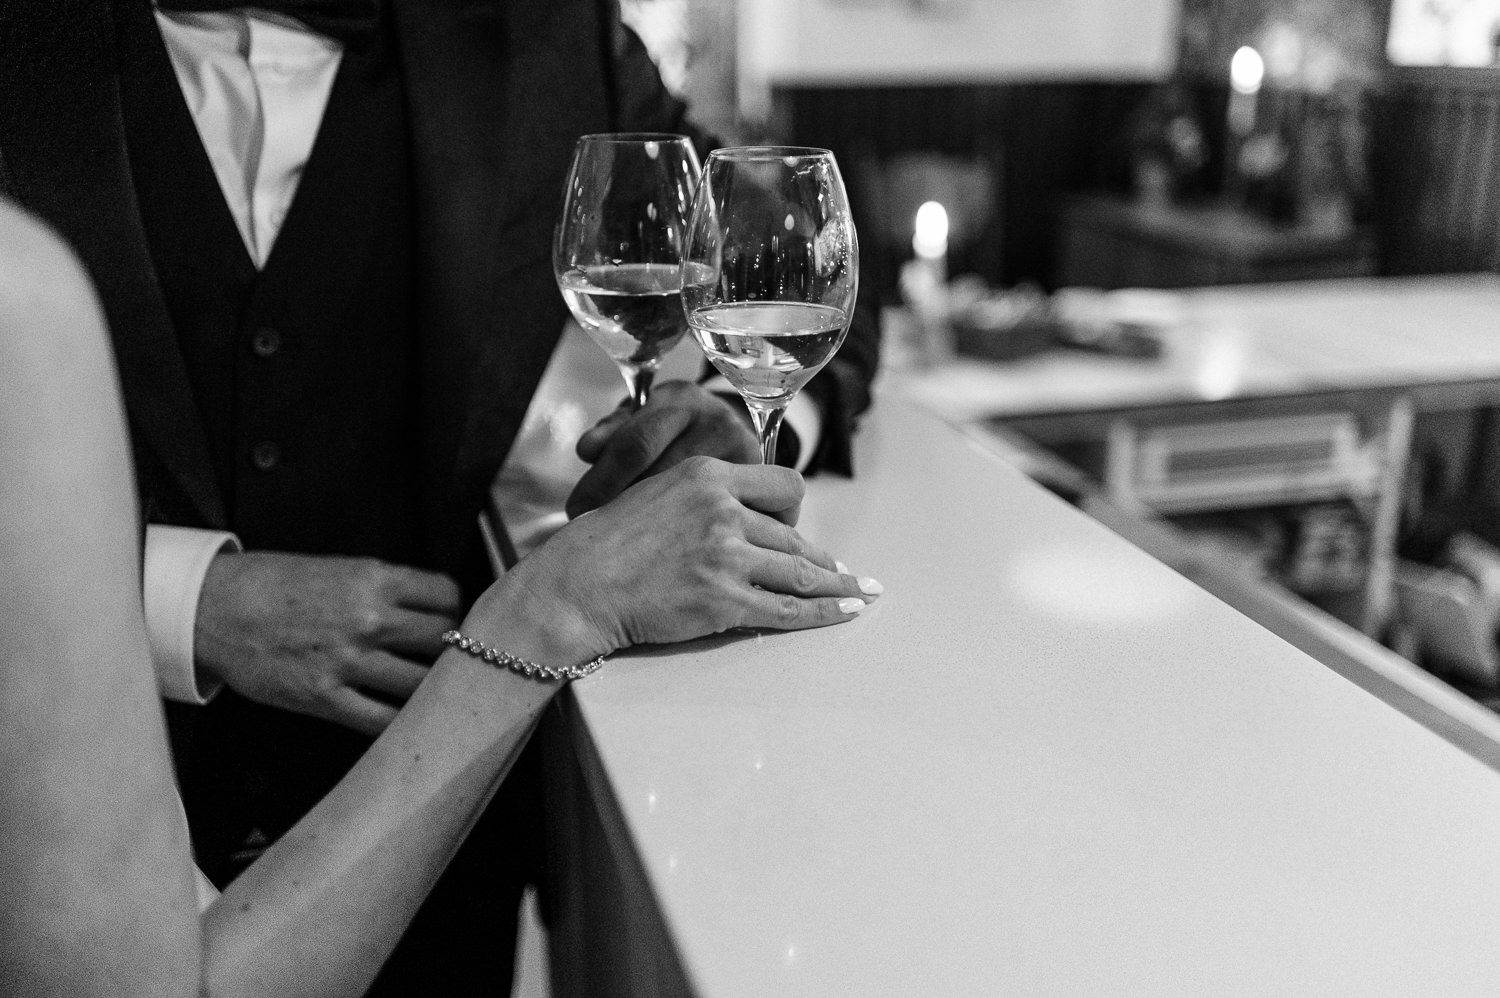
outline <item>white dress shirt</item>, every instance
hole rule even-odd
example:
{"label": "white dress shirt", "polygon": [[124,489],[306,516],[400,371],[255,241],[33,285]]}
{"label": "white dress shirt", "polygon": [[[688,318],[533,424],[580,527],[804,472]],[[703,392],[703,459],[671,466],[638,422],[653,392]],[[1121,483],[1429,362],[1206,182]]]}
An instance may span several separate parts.
{"label": "white dress shirt", "polygon": [[[241,9],[223,12],[155,13],[176,76],[225,199],[248,252],[257,267],[265,266],[311,151],[341,59],[342,46],[288,18],[266,12]],[[161,691],[168,699],[202,704],[218,690],[218,684],[200,681],[194,666],[193,634],[201,588],[211,560],[224,549],[240,549],[234,536],[224,532],[152,525],[147,527],[144,577],[146,622]]]}
{"label": "white dress shirt", "polygon": [[[155,15],[178,81],[228,207],[256,267],[264,267],[290,207],[322,120],[343,52],[342,44],[313,32],[294,19],[249,7],[218,12],[170,13],[157,10]],[[220,687],[199,677],[195,668],[193,638],[200,593],[209,564],[222,550],[240,550],[238,539],[225,532],[153,525],[147,527],[144,570],[146,623],[162,694],[171,700],[202,704]],[[506,525],[524,550],[537,545],[567,520],[561,509],[583,466],[572,454],[579,433],[591,423],[578,424],[570,438],[557,437],[549,406],[557,399],[579,399],[575,373],[555,363],[540,386],[501,479],[532,501],[507,513]],[[799,465],[805,465],[820,438],[821,414],[813,403],[799,395],[785,418],[803,443]],[[603,418],[618,396],[607,396],[590,418]],[[614,370],[601,350],[592,359]],[[567,478],[555,476],[559,465],[570,472]]]}

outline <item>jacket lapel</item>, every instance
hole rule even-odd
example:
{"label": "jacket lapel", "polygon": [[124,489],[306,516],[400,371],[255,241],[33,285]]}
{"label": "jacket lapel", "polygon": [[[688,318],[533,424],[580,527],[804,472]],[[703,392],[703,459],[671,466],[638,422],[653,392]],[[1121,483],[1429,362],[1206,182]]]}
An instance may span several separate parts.
{"label": "jacket lapel", "polygon": [[134,447],[148,504],[171,522],[222,527],[226,517],[184,366],[149,253],[131,179],[121,113],[118,74],[119,61],[137,54],[119,51],[111,5],[85,0],[54,0],[46,5],[0,5],[0,49],[13,54],[0,62],[0,144],[15,199],[48,221],[75,247],[96,284],[105,309],[127,398]]}
{"label": "jacket lapel", "polygon": [[483,0],[394,0],[394,10],[409,100],[417,211],[424,409],[431,528],[440,563],[456,555],[513,439],[562,328],[566,313],[552,276],[549,248],[564,175],[577,134],[598,128],[602,89],[577,76],[580,42],[579,10],[593,10],[593,4]]}

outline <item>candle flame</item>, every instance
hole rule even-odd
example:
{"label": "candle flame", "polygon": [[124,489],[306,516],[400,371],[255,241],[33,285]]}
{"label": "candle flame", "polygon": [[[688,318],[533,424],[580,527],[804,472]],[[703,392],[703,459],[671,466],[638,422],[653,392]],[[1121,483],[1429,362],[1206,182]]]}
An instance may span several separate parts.
{"label": "candle flame", "polygon": [[940,256],[946,253],[949,227],[948,216],[943,205],[935,201],[927,201],[920,206],[915,216],[915,233],[913,241],[914,249],[919,256],[930,258]]}
{"label": "candle flame", "polygon": [[1265,71],[1264,59],[1254,47],[1242,46],[1234,54],[1231,61],[1230,72],[1231,87],[1237,92],[1243,94],[1255,94],[1260,90]]}

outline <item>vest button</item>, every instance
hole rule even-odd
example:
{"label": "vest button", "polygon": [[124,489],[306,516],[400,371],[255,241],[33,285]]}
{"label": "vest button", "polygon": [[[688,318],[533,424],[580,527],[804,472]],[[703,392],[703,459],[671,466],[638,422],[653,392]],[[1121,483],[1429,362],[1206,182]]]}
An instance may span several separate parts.
{"label": "vest button", "polygon": [[263,327],[256,330],[252,337],[251,344],[253,352],[259,357],[268,358],[278,353],[281,345],[281,338],[277,330],[267,327]]}
{"label": "vest button", "polygon": [[279,447],[273,443],[266,440],[255,445],[251,454],[251,459],[255,468],[263,472],[268,472],[274,469],[280,464],[281,458]]}

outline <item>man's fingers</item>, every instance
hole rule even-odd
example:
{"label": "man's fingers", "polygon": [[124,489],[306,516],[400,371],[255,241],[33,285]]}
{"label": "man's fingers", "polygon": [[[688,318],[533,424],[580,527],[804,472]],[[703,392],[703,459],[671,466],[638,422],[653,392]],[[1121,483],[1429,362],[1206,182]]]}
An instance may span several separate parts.
{"label": "man's fingers", "polygon": [[566,503],[567,513],[573,517],[610,501],[635,482],[691,423],[691,413],[681,409],[665,407],[653,411],[643,409],[618,428],[603,446],[589,470],[580,479]]}
{"label": "man's fingers", "polygon": [[577,457],[590,464],[596,461],[609,439],[624,422],[628,420],[633,410],[630,407],[630,399],[622,401],[617,409],[601,420],[581,436],[576,446]]}
{"label": "man's fingers", "polygon": [[349,674],[349,685],[386,694],[403,701],[412,695],[428,673],[428,667],[392,654],[376,652],[361,657],[356,666]]}
{"label": "man's fingers", "polygon": [[433,613],[397,608],[385,613],[374,641],[383,650],[424,661],[435,660],[442,649],[441,636],[444,632],[457,626],[459,618],[456,613]]}
{"label": "man's fingers", "polygon": [[327,719],[372,736],[377,735],[389,725],[398,712],[397,708],[380,702],[350,687],[341,687],[330,695]]}
{"label": "man's fingers", "polygon": [[390,601],[393,605],[431,613],[457,616],[461,610],[461,592],[456,582],[446,575],[404,566],[387,566]]}

